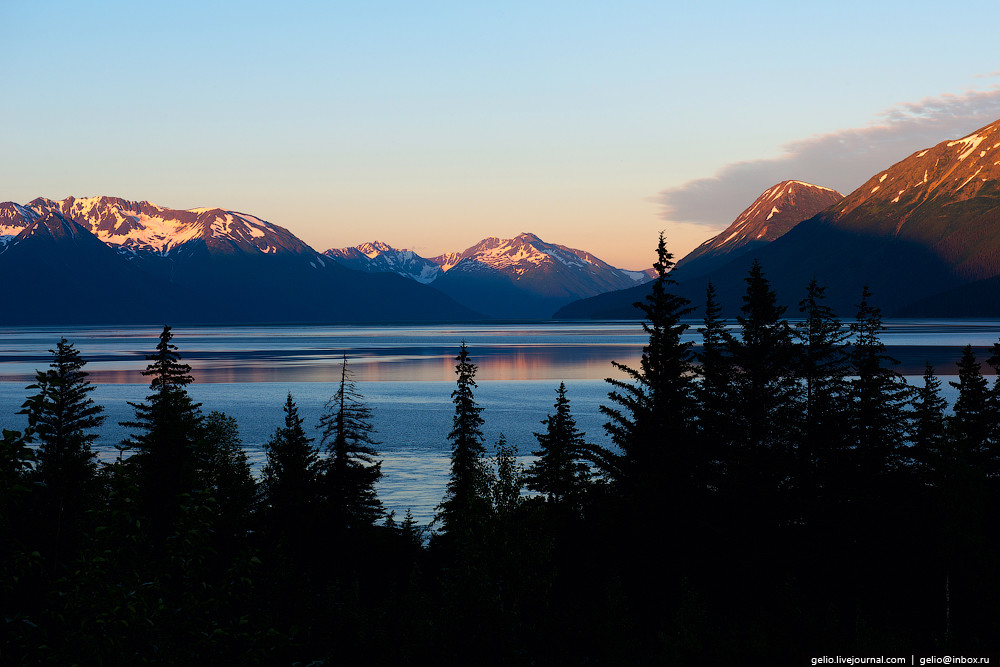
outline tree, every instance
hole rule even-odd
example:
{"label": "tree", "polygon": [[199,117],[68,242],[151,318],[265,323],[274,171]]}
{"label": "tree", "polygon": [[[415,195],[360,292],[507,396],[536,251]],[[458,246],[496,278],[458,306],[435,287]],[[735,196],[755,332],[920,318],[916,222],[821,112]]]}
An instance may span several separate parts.
{"label": "tree", "polygon": [[54,356],[48,371],[36,371],[36,382],[26,388],[38,391],[23,404],[21,413],[25,414],[38,442],[38,475],[48,488],[50,494],[59,499],[59,505],[77,502],[96,473],[96,456],[90,447],[99,435],[93,431],[104,423],[103,407],[97,405],[89,395],[94,389],[83,369],[86,363],[72,344],[62,337],[54,350],[49,350]]}
{"label": "tree", "polygon": [[[32,491],[31,478],[33,469],[37,462],[37,457],[32,445],[33,435],[29,426],[24,432],[2,429],[0,441],[0,539],[0,555],[6,556],[7,547],[12,541],[12,534],[19,532],[12,529],[12,525],[20,523],[25,514],[21,509],[30,497]],[[0,564],[6,564],[5,558],[0,558]]]}
{"label": "tree", "polygon": [[819,495],[828,494],[832,485],[843,476],[848,442],[842,427],[843,416],[848,406],[847,355],[846,346],[850,333],[824,302],[825,290],[813,277],[808,286],[806,295],[799,304],[799,310],[805,318],[796,325],[796,337],[799,343],[798,375],[802,382],[802,421],[796,452],[798,483],[803,503],[810,503]]}
{"label": "tree", "polygon": [[[25,634],[29,627],[37,627],[30,620],[30,609],[37,607],[39,583],[52,577],[47,569],[41,577],[36,561],[42,561],[32,544],[35,495],[37,488],[31,482],[36,456],[31,444],[32,436],[30,427],[23,432],[0,429],[0,612],[5,620],[4,634],[0,638],[0,655],[17,660],[17,644],[22,643],[19,635]],[[37,642],[33,646],[37,657]]]}
{"label": "tree", "polygon": [[888,355],[880,337],[883,327],[880,310],[870,304],[871,293],[866,285],[863,290],[856,318],[849,328],[854,336],[851,357],[852,368],[850,426],[856,450],[856,469],[862,478],[869,478],[865,484],[874,489],[873,476],[877,477],[899,470],[904,457],[906,406],[912,393],[904,378],[894,368],[899,362]]}
{"label": "tree", "polygon": [[989,580],[996,564],[989,556],[995,543],[991,538],[995,532],[995,503],[990,499],[991,437],[995,432],[996,416],[992,400],[993,396],[972,348],[967,344],[958,363],[958,382],[949,382],[958,392],[953,408],[953,414],[946,418],[946,445],[938,461],[939,471],[935,476],[939,531],[933,542],[941,547],[945,569],[944,578],[948,593],[947,617],[949,624],[953,621],[950,610],[955,609],[955,626],[972,625],[994,605],[992,601],[987,602],[989,587],[984,588],[981,583]]}
{"label": "tree", "polygon": [[181,358],[172,342],[171,326],[164,326],[155,353],[146,357],[150,363],[141,375],[151,378],[150,387],[152,393],[146,397],[146,403],[128,403],[135,411],[135,419],[120,425],[139,431],[122,443],[136,452],[131,462],[138,467],[138,480],[145,508],[160,527],[173,518],[179,505],[180,495],[197,489],[197,440],[201,430],[202,417],[199,404],[193,402],[186,390],[187,385],[193,382],[189,365],[180,363]]}
{"label": "tree", "polygon": [[318,453],[312,445],[312,439],[307,437],[293,397],[289,391],[284,407],[284,427],[279,427],[264,448],[266,460],[262,475],[265,502],[278,530],[287,531],[301,522],[307,509],[317,497],[318,463]]}
{"label": "tree", "polygon": [[492,485],[491,494],[495,516],[500,522],[509,521],[514,514],[521,501],[521,493],[525,477],[523,466],[517,462],[517,447],[507,443],[505,436],[501,433],[500,437],[496,445],[494,464],[495,469],[491,481]]}
{"label": "tree", "polygon": [[954,406],[953,414],[948,421],[950,437],[954,442],[960,461],[967,465],[976,476],[987,477],[989,468],[990,438],[994,431],[996,418],[987,381],[981,371],[981,364],[977,361],[971,345],[967,345],[958,364],[958,382],[949,382],[950,385],[959,391]]}
{"label": "tree", "polygon": [[234,529],[245,524],[253,511],[257,498],[257,488],[246,453],[243,447],[236,420],[223,412],[213,410],[204,418],[198,451],[200,486],[215,498],[220,514],[226,518],[230,528]]}
{"label": "tree", "polygon": [[557,397],[554,405],[555,411],[540,422],[547,427],[544,433],[533,433],[541,448],[532,453],[539,458],[529,467],[526,475],[527,485],[530,490],[545,494],[549,502],[578,504],[590,483],[590,470],[585,460],[588,449],[583,433],[576,428],[576,422],[570,411],[570,402],[567,397],[565,383],[561,382],[557,390]]}
{"label": "tree", "polygon": [[725,475],[725,453],[735,439],[730,416],[733,403],[734,366],[727,351],[730,343],[730,335],[725,321],[721,316],[721,308],[716,299],[716,290],[710,281],[706,288],[706,298],[702,326],[698,330],[702,337],[701,349],[695,355],[698,365],[699,381],[695,389],[698,409],[699,438],[705,451],[705,457],[711,466],[707,477],[710,485],[717,486],[720,482],[719,477]]}
{"label": "tree", "polygon": [[[986,472],[995,487],[1000,481],[1000,341],[993,343],[991,354],[987,359],[987,363],[992,369],[996,377],[989,396],[991,409],[996,417],[993,421],[993,428],[989,438],[990,446],[989,451],[984,453],[986,459],[984,463]],[[1000,489],[995,488],[994,493],[999,508],[1000,506]]]}
{"label": "tree", "polygon": [[794,352],[791,328],[784,318],[785,308],[777,304],[777,298],[756,259],[745,279],[747,286],[737,323],[740,331],[738,337],[729,336],[727,346],[734,369],[732,403],[730,417],[735,438],[726,458],[730,494],[740,510],[774,525],[777,498],[787,490],[792,476],[793,446],[798,434],[799,384],[795,377]]}
{"label": "tree", "polygon": [[690,343],[681,339],[688,326],[681,319],[692,310],[687,299],[668,292],[666,288],[676,284],[670,274],[673,262],[661,232],[657,248],[657,260],[653,266],[657,273],[646,301],[633,304],[644,313],[643,329],[648,336],[638,370],[614,361],[613,366],[626,374],[629,380],[606,379],[613,388],[608,399],[617,406],[601,406],[601,411],[609,420],[604,426],[619,452],[603,448],[592,449],[593,462],[622,496],[643,498],[640,502],[663,497],[663,490],[671,494],[684,495],[691,486],[697,464],[694,445],[693,428],[695,414]]}
{"label": "tree", "polygon": [[445,497],[440,505],[438,518],[443,522],[443,529],[446,534],[468,539],[481,531],[490,514],[490,494],[489,475],[484,462],[484,445],[482,409],[476,402],[474,397],[476,365],[470,361],[467,348],[463,340],[456,361],[457,385],[451,396],[455,407],[452,430],[448,436],[452,447],[450,476]]}
{"label": "tree", "polygon": [[791,328],[784,317],[785,307],[778,305],[776,296],[763,272],[760,262],[755,260],[745,281],[747,286],[740,315],[736,317],[740,330],[739,338],[730,337],[730,350],[734,363],[738,369],[735,379],[740,415],[745,434],[745,442],[749,447],[777,453],[788,446],[794,426],[790,413],[795,406],[799,386],[794,377],[794,352]]}
{"label": "tree", "polygon": [[923,481],[936,486],[946,460],[952,457],[946,453],[945,418],[946,400],[940,396],[941,381],[935,376],[933,365],[926,363],[922,386],[917,389],[914,396],[913,413],[911,420],[910,441],[916,468]]}
{"label": "tree", "polygon": [[36,382],[26,388],[38,391],[23,404],[21,413],[25,414],[38,442],[36,477],[43,483],[39,493],[42,528],[50,544],[53,561],[58,562],[65,546],[73,544],[81,532],[85,513],[91,505],[97,471],[96,456],[90,447],[99,435],[95,431],[104,421],[103,408],[95,403],[89,395],[94,389],[83,369],[86,363],[72,344],[62,337],[55,349],[50,349],[53,359],[48,370],[36,372]]}
{"label": "tree", "polygon": [[329,514],[338,527],[372,526],[384,512],[374,486],[382,476],[381,463],[374,458],[379,454],[375,448],[378,443],[373,439],[372,410],[364,401],[354,382],[348,367],[346,353],[343,358],[342,375],[337,392],[327,401],[318,426],[322,433],[321,445],[326,447],[327,457],[322,463],[322,483]]}

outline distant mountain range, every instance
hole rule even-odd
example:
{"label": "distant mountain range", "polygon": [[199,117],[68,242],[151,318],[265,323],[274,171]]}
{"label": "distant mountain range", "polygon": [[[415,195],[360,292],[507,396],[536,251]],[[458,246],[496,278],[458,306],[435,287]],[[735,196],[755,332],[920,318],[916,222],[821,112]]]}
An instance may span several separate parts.
{"label": "distant mountain range", "polygon": [[219,209],[176,210],[112,197],[70,198],[60,201],[37,199],[24,206],[9,202],[0,204],[0,281],[7,286],[0,324],[312,322],[478,319],[483,315],[460,305],[439,291],[393,274],[365,274],[343,268],[309,247],[286,229],[247,214]]}
{"label": "distant mountain range", "polygon": [[[886,314],[937,317],[1000,317],[1000,120],[962,138],[944,142],[918,152],[876,174],[850,195],[796,224],[775,239],[746,251],[722,257],[722,261],[700,273],[695,265],[698,256],[683,259],[676,268],[677,291],[701,306],[708,281],[716,285],[724,311],[731,315],[738,310],[745,285],[743,280],[753,260],[758,259],[781,300],[792,316],[809,280],[814,277],[827,288],[828,303],[843,316],[852,317],[863,286],[870,285],[875,301]],[[557,317],[636,317],[631,304],[649,292],[645,286],[572,303],[557,312]],[[711,247],[736,226],[702,246]]]}
{"label": "distant mountain range", "polygon": [[[462,251],[428,258],[378,242],[319,253],[286,229],[249,214],[217,208],[176,210],[152,204],[104,196],[0,203],[0,281],[6,286],[0,324],[335,322],[550,318],[555,310],[559,318],[637,318],[633,303],[647,295],[652,271],[629,271],[612,267],[590,253],[547,242],[528,232],[511,239],[487,238]],[[828,303],[843,317],[851,317],[866,283],[885,314],[936,317],[1000,317],[1000,120],[967,136],[922,150],[879,172],[848,196],[800,181],[783,181],[766,190],[725,230],[676,263],[677,291],[700,307],[710,280],[728,317],[739,311],[750,264],[757,259],[792,316],[812,277],[827,287]]]}
{"label": "distant mountain range", "polygon": [[177,210],[151,204],[104,196],[56,201],[39,197],[25,205],[0,202],[0,280],[11,286],[0,315],[0,324],[184,322],[314,322],[548,318],[556,308],[578,298],[616,289],[647,279],[646,273],[618,270],[586,252],[544,242],[530,233],[506,240],[489,238],[464,251],[429,259],[376,242],[319,254],[286,229],[249,214],[216,208]]}
{"label": "distant mountain range", "polygon": [[324,255],[349,268],[370,272],[392,272],[435,287],[462,304],[498,318],[549,318],[557,308],[574,300],[646,282],[652,275],[652,271],[629,271],[613,267],[588,252],[545,242],[534,234],[523,233],[512,239],[487,238],[461,252],[449,253],[426,259],[409,250],[398,250],[377,241],[354,247],[327,250]]}

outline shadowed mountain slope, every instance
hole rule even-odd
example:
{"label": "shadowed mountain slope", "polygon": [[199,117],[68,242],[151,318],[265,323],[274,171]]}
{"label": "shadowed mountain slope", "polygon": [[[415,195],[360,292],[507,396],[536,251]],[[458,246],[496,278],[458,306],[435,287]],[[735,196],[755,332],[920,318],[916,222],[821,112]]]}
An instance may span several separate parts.
{"label": "shadowed mountain slope", "polygon": [[[1000,281],[992,280],[1000,274],[1000,120],[958,140],[945,141],[914,154],[875,175],[847,197],[794,228],[770,244],[747,253],[703,275],[687,277],[680,266],[675,277],[681,293],[701,306],[706,282],[711,280],[719,291],[724,311],[731,316],[739,308],[745,274],[753,260],[758,258],[783,303],[794,308],[812,277],[828,287],[828,303],[843,316],[852,316],[863,285],[869,284],[884,313],[926,316],[1000,316]],[[643,290],[605,295],[594,301],[573,303],[556,314],[561,317],[634,317],[630,304],[642,296]]]}

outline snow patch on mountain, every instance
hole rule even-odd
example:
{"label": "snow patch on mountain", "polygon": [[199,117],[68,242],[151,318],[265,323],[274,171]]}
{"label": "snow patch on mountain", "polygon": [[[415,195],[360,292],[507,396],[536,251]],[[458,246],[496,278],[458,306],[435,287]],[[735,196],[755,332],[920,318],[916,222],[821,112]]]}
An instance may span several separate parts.
{"label": "snow patch on mountain", "polygon": [[327,250],[324,254],[331,259],[349,268],[370,273],[395,273],[424,284],[432,283],[441,272],[440,267],[432,261],[422,257],[410,250],[398,250],[387,244],[377,240],[354,247]]}
{"label": "snow patch on mountain", "polygon": [[[974,134],[967,137],[951,142],[947,143],[948,147],[961,144],[966,145],[967,149],[958,156],[957,160],[962,161],[969,157],[982,142],[987,137]],[[981,157],[986,153],[984,152],[980,157]]]}
{"label": "snow patch on mountain", "polygon": [[86,228],[107,244],[115,248],[166,255],[189,242],[200,239],[211,246],[234,251],[268,254],[278,253],[279,249],[300,253],[313,251],[288,231],[251,215],[215,208],[197,208],[185,210],[170,209],[144,201],[131,201],[113,197],[101,196],[80,198],[70,197],[61,201],[39,198],[29,203],[28,207],[37,216],[51,211],[58,212]]}
{"label": "snow patch on mountain", "polygon": [[461,275],[475,275],[481,278],[498,274],[514,281],[529,280],[556,283],[569,281],[574,284],[574,288],[595,293],[626,287],[650,279],[649,273],[644,271],[627,271],[613,267],[587,252],[545,242],[533,233],[523,233],[512,239],[488,237],[461,252],[446,253],[428,260],[409,250],[397,250],[377,240],[354,247],[327,250],[325,255],[349,268],[371,272],[393,272],[426,284],[434,282],[447,273],[450,281]]}

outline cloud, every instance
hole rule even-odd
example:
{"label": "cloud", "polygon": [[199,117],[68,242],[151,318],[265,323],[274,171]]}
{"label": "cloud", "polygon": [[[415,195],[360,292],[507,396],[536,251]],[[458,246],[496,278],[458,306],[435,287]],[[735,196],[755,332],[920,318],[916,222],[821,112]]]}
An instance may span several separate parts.
{"label": "cloud", "polygon": [[947,94],[911,103],[899,104],[879,114],[869,127],[844,129],[791,142],[782,146],[782,154],[775,158],[734,163],[724,166],[711,177],[696,179],[662,191],[652,199],[661,205],[660,217],[664,220],[714,226],[728,225],[767,188],[783,180],[794,179],[836,189],[846,195],[862,184],[875,173],[919,150],[935,145],[945,140],[962,137],[1000,118],[1000,85],[989,90],[970,91],[960,95]]}

